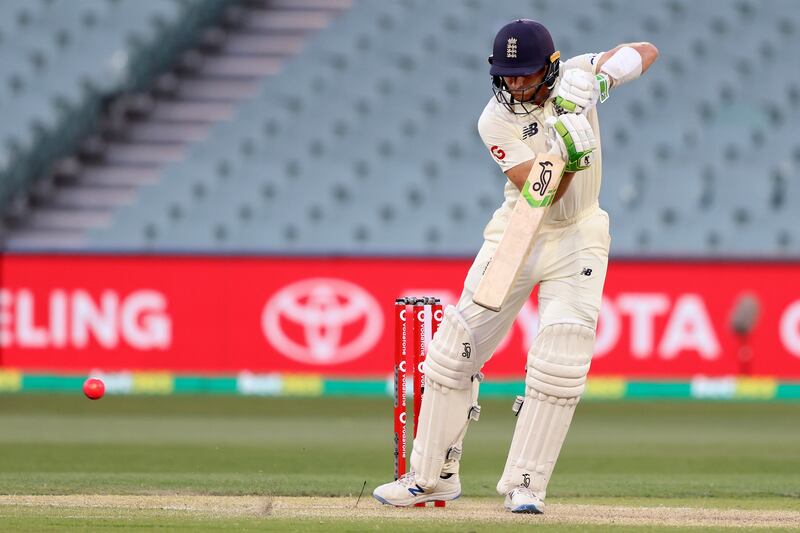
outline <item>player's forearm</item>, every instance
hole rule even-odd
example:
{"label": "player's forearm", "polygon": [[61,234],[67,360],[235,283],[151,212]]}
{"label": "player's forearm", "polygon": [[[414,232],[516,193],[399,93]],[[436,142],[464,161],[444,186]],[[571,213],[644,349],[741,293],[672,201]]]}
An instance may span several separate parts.
{"label": "player's forearm", "polygon": [[611,88],[633,80],[644,74],[658,57],[660,51],[651,43],[645,42],[637,43],[624,43],[607,52],[603,53],[596,67],[596,72],[607,75]]}
{"label": "player's forearm", "polygon": [[521,192],[524,185],[527,180],[533,165],[534,159],[522,163],[506,171],[505,173],[509,181]]}
{"label": "player's forearm", "polygon": [[561,109],[569,113],[583,114],[587,110],[592,108],[599,102],[605,102],[609,97],[610,90],[640,77],[652,64],[657,59],[659,52],[655,46],[647,42],[624,43],[600,55],[592,71],[581,68],[570,68],[563,73],[556,93],[555,104]]}

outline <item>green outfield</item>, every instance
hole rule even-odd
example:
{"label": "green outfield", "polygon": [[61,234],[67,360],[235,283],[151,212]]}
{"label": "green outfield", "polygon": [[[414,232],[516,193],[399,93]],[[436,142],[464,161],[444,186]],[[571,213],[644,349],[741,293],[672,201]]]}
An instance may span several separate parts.
{"label": "green outfield", "polygon": [[[519,528],[518,521],[537,522],[547,531],[581,523],[585,530],[601,530],[610,518],[637,531],[672,530],[672,526],[719,527],[748,524],[781,527],[800,527],[800,403],[663,401],[585,402],[580,406],[550,487],[548,517],[507,517],[493,488],[501,471],[515,419],[508,400],[483,400],[482,419],[472,427],[466,441],[462,472],[464,498],[445,509],[386,509],[373,504],[370,488],[389,479],[392,473],[390,400],[371,398],[296,399],[222,396],[108,397],[95,403],[75,395],[0,395],[0,530],[23,530],[139,527],[301,530],[397,529],[414,519],[416,526],[444,530]],[[687,515],[686,520],[671,523],[656,519],[663,506],[682,509],[667,516]],[[368,489],[356,507],[356,499],[365,481]],[[582,518],[582,513],[600,515],[597,519]]]}

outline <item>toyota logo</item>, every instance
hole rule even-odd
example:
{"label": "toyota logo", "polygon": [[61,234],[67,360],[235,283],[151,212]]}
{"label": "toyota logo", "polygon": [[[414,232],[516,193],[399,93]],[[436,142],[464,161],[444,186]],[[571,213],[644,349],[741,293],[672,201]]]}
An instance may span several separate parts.
{"label": "toyota logo", "polygon": [[262,330],[268,342],[284,356],[303,363],[318,365],[334,365],[361,357],[376,345],[383,331],[383,313],[375,298],[358,285],[343,280],[330,278],[313,278],[294,283],[281,289],[266,303],[262,315]]}

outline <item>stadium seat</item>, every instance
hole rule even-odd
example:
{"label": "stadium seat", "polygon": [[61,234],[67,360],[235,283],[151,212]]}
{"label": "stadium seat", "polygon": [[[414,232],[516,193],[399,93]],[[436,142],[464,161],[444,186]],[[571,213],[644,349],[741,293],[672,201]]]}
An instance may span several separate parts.
{"label": "stadium seat", "polygon": [[[604,175],[601,203],[611,214],[613,254],[657,256],[800,254],[793,208],[799,205],[797,124],[800,117],[800,70],[777,66],[794,64],[800,37],[800,2],[775,0],[768,9],[751,0],[634,2],[607,0],[591,3],[582,17],[558,17],[560,4],[552,0],[433,2],[356,0],[352,8],[306,42],[303,52],[262,82],[257,95],[238,106],[232,119],[215,125],[208,138],[189,149],[187,159],[165,166],[156,184],[143,187],[135,203],[115,212],[111,226],[90,235],[93,246],[236,250],[249,252],[290,250],[324,253],[427,253],[470,256],[479,248],[481,229],[501,202],[504,176],[489,157],[475,130],[478,116],[491,95],[486,59],[494,32],[510,18],[530,16],[547,22],[564,56],[606,50],[623,40],[653,40],[662,52],[660,60],[643,80],[620,89],[600,108]],[[46,105],[19,97],[9,80],[27,84],[37,67],[27,58],[1,63],[0,102],[24,101],[10,112],[12,124],[35,123],[56,132],[70,113],[53,113],[52,99],[58,95],[76,117],[92,95],[131,85],[131,77],[153,71],[146,51],[159,42],[178,42],[183,18],[202,2],[97,0],[70,11],[64,3],[3,2],[0,34],[17,31],[16,21],[24,19],[27,28],[56,28],[71,41],[63,48],[38,39],[36,29],[18,44],[49,58],[39,67],[59,90],[36,93]],[[2,125],[0,134],[28,148],[35,143],[35,130]],[[80,46],[92,46],[91,64],[78,64]],[[108,70],[108,57],[129,58]],[[15,55],[0,47],[0,58]]]}
{"label": "stadium seat", "polygon": [[3,143],[11,143],[15,148],[10,157],[9,169],[16,169],[16,179],[0,173],[0,208],[31,185],[56,158],[70,152],[96,125],[103,99],[144,83],[197,31],[207,14],[217,12],[228,3],[205,0],[190,2],[179,0],[83,0],[76,2],[70,0],[28,1],[9,0],[0,3],[0,104],[4,117],[0,135]]}

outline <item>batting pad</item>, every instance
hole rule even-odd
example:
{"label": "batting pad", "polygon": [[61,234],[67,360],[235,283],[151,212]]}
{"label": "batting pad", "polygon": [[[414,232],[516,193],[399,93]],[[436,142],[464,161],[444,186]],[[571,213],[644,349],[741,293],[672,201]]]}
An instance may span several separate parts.
{"label": "batting pad", "polygon": [[411,458],[411,465],[417,484],[424,489],[429,490],[435,487],[447,463],[447,472],[457,473],[463,440],[470,420],[477,420],[481,409],[477,404],[479,383],[481,376],[474,376],[471,387],[467,389],[452,389],[435,382],[426,376],[425,392],[422,403],[418,424],[417,434],[414,440]]}
{"label": "batting pad", "polygon": [[504,472],[497,486],[497,492],[503,495],[519,485],[528,486],[544,501],[547,485],[569,428],[575,408],[584,389],[592,355],[595,333],[593,329],[578,324],[555,324],[544,328],[539,334],[528,354],[525,398],[520,410]]}
{"label": "batting pad", "polygon": [[477,367],[479,358],[474,352],[475,343],[468,325],[455,307],[449,306],[445,309],[442,322],[430,345],[424,365],[425,379],[425,391],[422,401],[411,457],[411,466],[415,473],[417,484],[425,490],[435,488],[446,462],[448,472],[457,472],[462,442],[470,419],[476,419],[480,409],[477,405],[478,389],[481,377]]}
{"label": "batting pad", "polygon": [[452,389],[471,389],[472,378],[479,370],[479,358],[477,353],[473,353],[477,348],[471,332],[465,320],[457,309],[452,305],[445,308],[441,324],[430,344],[424,364],[424,374],[435,382]]}

